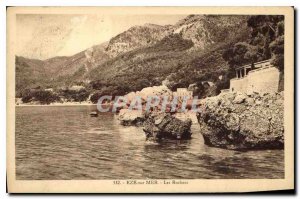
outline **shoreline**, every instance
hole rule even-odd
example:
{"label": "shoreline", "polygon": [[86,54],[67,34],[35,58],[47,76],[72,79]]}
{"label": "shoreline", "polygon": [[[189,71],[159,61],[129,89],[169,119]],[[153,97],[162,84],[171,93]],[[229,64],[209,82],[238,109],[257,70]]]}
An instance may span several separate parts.
{"label": "shoreline", "polygon": [[15,107],[27,107],[42,106],[90,106],[94,105],[97,106],[97,104],[93,104],[87,103],[78,104],[74,103],[75,104],[44,104],[46,105],[40,104],[22,104],[16,105],[15,103]]}

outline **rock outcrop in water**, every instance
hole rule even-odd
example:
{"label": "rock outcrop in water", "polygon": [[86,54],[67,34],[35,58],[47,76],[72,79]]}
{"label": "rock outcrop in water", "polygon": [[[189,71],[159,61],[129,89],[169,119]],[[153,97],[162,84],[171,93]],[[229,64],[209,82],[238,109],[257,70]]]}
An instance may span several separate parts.
{"label": "rock outcrop in water", "polygon": [[[172,91],[170,91],[167,87],[162,85],[163,86],[156,86],[143,88],[141,91],[133,92],[129,93],[123,97],[127,100],[127,108],[123,108],[119,111],[118,118],[123,126],[141,126],[145,120],[145,115],[144,111],[146,104],[147,97],[152,96],[170,96],[172,95]],[[133,110],[127,109],[131,105],[130,104],[136,97],[140,97],[141,99],[141,105],[143,110]]]}
{"label": "rock outcrop in water", "polygon": [[119,119],[121,124],[125,126],[139,126],[143,125],[143,124],[145,120],[145,116],[143,112],[142,114],[142,111],[137,110],[121,109],[119,113],[118,118]]}
{"label": "rock outcrop in water", "polygon": [[253,93],[255,94],[249,95],[238,93],[227,93],[221,94],[215,97],[207,98],[201,101],[201,110],[197,115],[198,120],[205,143],[210,146],[239,150],[258,149],[283,149],[284,145],[284,129],[283,122],[284,115],[283,92],[280,93],[264,94]]}
{"label": "rock outcrop in water", "polygon": [[152,140],[157,141],[164,139],[175,139],[179,140],[184,139],[190,139],[191,137],[191,127],[192,121],[189,119],[185,120],[187,121],[182,121],[177,118],[173,117],[171,114],[165,113],[159,113],[153,112],[147,115],[146,116],[146,121],[144,122],[143,131],[145,132],[147,141],[148,139]]}

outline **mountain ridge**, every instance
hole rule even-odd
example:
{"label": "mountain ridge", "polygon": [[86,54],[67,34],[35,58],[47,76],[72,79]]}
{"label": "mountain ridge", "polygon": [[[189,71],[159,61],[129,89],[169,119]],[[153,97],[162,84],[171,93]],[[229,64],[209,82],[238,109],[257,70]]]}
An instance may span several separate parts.
{"label": "mountain ridge", "polygon": [[[18,79],[16,89],[18,96],[22,96],[24,90],[38,86],[59,88],[66,87],[76,84],[83,84],[87,87],[91,87],[91,93],[107,91],[111,93],[124,94],[128,92],[137,90],[147,86],[160,85],[165,79],[173,83],[172,88],[175,89],[179,86],[186,86],[193,81],[200,81],[205,74],[217,73],[224,74],[228,69],[224,60],[222,60],[222,52],[231,41],[241,40],[245,40],[248,31],[246,23],[247,17],[243,16],[222,16],[200,15],[191,15],[179,21],[174,25],[167,25],[163,26],[154,24],[146,24],[142,26],[134,26],[110,39],[109,41],[102,44],[91,47],[72,56],[53,57],[46,60],[32,60],[16,56],[17,78]],[[191,74],[193,78],[184,77],[182,73]],[[22,67],[25,63],[31,67]],[[202,54],[206,51],[206,58]],[[207,64],[205,67],[203,63]]]}

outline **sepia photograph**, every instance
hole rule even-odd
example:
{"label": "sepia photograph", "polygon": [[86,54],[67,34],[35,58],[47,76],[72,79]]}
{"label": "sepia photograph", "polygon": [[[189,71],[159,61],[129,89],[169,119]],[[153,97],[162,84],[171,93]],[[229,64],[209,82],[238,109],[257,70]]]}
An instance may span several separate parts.
{"label": "sepia photograph", "polygon": [[[7,39],[8,115],[7,145],[8,188],[13,192],[144,192],[215,192],[293,189],[294,175],[294,109],[294,58],[293,37],[294,11],[292,7],[241,7],[237,8],[173,7],[94,7],[88,8],[72,7],[12,7],[7,10]],[[220,183],[229,185],[219,189]],[[88,182],[93,184],[87,189]]]}

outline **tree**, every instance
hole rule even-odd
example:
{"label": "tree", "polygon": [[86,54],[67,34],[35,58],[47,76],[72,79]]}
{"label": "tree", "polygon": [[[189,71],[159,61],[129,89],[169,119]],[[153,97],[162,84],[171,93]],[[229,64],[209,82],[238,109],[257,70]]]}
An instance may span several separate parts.
{"label": "tree", "polygon": [[27,89],[21,94],[22,100],[23,103],[27,103],[31,101],[33,97],[33,96],[29,89]]}
{"label": "tree", "polygon": [[[283,48],[284,36],[283,38],[284,32],[284,16],[280,15],[259,15],[255,16],[251,16],[248,20],[248,25],[251,29],[251,37],[250,44],[257,46],[257,47],[262,54],[262,59],[271,59],[269,58],[275,59],[275,66],[279,68],[284,66],[277,66],[276,64],[281,64],[281,59],[283,56]],[[276,53],[275,51],[281,51],[280,53]]]}
{"label": "tree", "polygon": [[101,96],[102,96],[100,92],[95,92],[97,93],[93,93],[90,98],[91,102],[94,104],[96,104]]}
{"label": "tree", "polygon": [[74,101],[79,102],[81,102],[87,100],[88,96],[89,96],[89,92],[88,91],[84,89],[79,89],[81,90],[77,91],[73,97],[74,99]]}
{"label": "tree", "polygon": [[250,37],[248,41],[240,42],[233,44],[230,48],[223,52],[223,58],[230,66],[232,70],[235,66],[239,66],[245,64],[250,64],[255,62],[264,60],[268,59],[272,59],[272,64],[279,68],[280,72],[284,70],[283,64],[284,40],[284,17],[279,15],[256,15],[250,17],[247,22],[248,27],[252,29],[251,30]]}
{"label": "tree", "polygon": [[87,89],[73,90],[67,89],[65,90],[60,90],[60,96],[61,96],[69,101],[81,102],[87,100],[87,99],[89,95],[89,91],[85,90]]}
{"label": "tree", "polygon": [[234,45],[234,46],[223,52],[223,59],[227,61],[230,67],[233,69],[238,66],[240,66],[244,64],[247,64],[255,62],[260,58],[261,58],[261,54],[257,51],[260,50],[255,46],[252,45],[245,42],[239,42],[235,44]]}
{"label": "tree", "polygon": [[284,36],[279,36],[281,37],[276,38],[276,40],[275,40],[270,44],[270,48],[272,53],[272,59],[271,63],[275,66],[282,72],[284,71]]}
{"label": "tree", "polygon": [[271,63],[275,66],[282,72],[284,72],[284,21],[280,21],[277,25],[276,34],[276,38],[270,45],[270,47],[272,55],[272,61]]}
{"label": "tree", "polygon": [[35,100],[39,101],[42,104],[49,104],[56,101],[58,101],[61,99],[58,96],[50,91],[38,90],[40,91],[35,92],[33,96],[34,96]]}
{"label": "tree", "polygon": [[22,100],[25,104],[26,103],[33,101],[38,101],[42,104],[49,104],[53,102],[60,101],[60,98],[54,93],[50,91],[45,91],[40,89],[38,90],[31,90],[27,89],[22,95]]}

